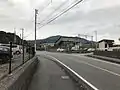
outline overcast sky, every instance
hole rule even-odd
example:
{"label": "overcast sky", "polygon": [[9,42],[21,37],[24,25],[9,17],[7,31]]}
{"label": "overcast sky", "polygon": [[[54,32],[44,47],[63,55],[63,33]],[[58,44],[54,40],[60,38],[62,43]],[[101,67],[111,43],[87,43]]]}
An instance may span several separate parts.
{"label": "overcast sky", "polygon": [[[98,40],[104,39],[112,39],[116,40],[117,43],[120,36],[120,0],[83,0],[83,2],[78,5],[68,12],[53,22],[48,25],[47,25],[40,29],[40,25],[37,25],[37,39],[45,38],[50,36],[57,35],[77,36],[79,34],[86,34],[95,36],[94,30],[98,32]],[[16,28],[16,31],[19,36],[21,32],[20,28],[25,28],[25,32],[24,33],[25,39],[29,40],[30,39],[34,39],[34,10],[36,7],[39,11],[37,22],[40,22],[44,20],[45,19],[50,17],[49,15],[57,8],[61,5],[61,8],[55,12],[52,16],[53,16],[60,13],[62,11],[73,2],[78,1],[76,0],[52,0],[52,2],[53,3],[49,4],[51,0],[0,0],[0,30],[3,31],[10,32],[14,32],[14,28]],[[43,24],[47,22],[47,20],[43,23]]]}

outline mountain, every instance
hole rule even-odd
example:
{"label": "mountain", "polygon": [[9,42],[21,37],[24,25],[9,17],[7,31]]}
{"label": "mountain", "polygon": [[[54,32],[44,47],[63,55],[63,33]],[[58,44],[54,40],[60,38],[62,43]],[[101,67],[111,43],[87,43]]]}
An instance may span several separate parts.
{"label": "mountain", "polygon": [[57,35],[59,36],[52,36],[42,40],[41,41],[40,43],[55,43],[58,39],[62,37],[63,36]]}
{"label": "mountain", "polygon": [[[61,36],[57,35],[59,36],[52,36],[45,39],[40,39],[36,40],[36,44],[39,45],[41,43],[53,43],[57,41]],[[34,40],[28,40],[28,42],[32,45],[34,45]]]}
{"label": "mountain", "polygon": [[[79,38],[81,40],[79,41],[85,44],[91,44],[91,41],[84,39],[85,38],[74,37],[62,36],[58,35],[56,36],[52,36],[45,39],[40,39],[36,41],[38,47],[40,43],[56,43],[61,37],[70,38]],[[33,45],[34,45],[34,40],[29,40],[28,42]]]}

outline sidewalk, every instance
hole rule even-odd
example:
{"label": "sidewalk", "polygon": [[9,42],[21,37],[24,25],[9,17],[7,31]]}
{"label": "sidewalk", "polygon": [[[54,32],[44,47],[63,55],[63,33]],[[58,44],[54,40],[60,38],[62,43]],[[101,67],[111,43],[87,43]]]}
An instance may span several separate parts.
{"label": "sidewalk", "polygon": [[[44,58],[40,56],[39,58],[40,62],[38,69],[34,75],[31,83],[28,89],[29,90],[78,90],[76,87],[76,86],[73,82],[64,72],[58,65],[57,67],[57,64],[50,60]],[[65,76],[67,77],[64,77]]]}
{"label": "sidewalk", "polygon": [[120,64],[120,59],[112,58],[103,56],[93,55],[86,55],[86,56],[95,58],[107,61]]}

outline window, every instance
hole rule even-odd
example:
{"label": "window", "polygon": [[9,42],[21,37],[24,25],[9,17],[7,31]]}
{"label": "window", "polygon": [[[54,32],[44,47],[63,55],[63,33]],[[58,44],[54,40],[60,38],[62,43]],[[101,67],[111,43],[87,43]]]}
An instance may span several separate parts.
{"label": "window", "polygon": [[105,44],[105,48],[107,48],[107,44]]}

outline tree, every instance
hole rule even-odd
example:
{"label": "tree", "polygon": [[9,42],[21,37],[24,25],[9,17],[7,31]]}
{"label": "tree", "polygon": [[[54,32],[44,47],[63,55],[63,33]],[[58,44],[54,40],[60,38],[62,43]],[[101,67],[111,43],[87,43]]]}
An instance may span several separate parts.
{"label": "tree", "polygon": [[118,40],[120,41],[120,37]]}
{"label": "tree", "polygon": [[[13,33],[7,33],[3,31],[0,31],[0,43],[8,44],[10,41],[14,42],[14,38],[15,34]],[[17,35],[16,36],[16,44],[21,44],[21,40],[22,41],[20,37]],[[27,45],[27,41],[25,40],[24,39],[24,44]]]}

